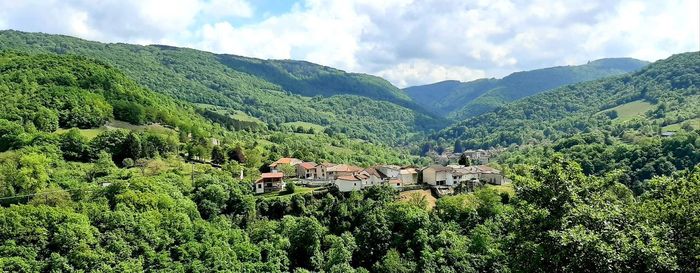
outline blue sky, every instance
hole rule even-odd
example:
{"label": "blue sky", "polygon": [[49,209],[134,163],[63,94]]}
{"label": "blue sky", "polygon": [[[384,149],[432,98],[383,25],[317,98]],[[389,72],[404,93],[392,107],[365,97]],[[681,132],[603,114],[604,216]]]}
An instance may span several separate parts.
{"label": "blue sky", "polygon": [[581,64],[591,60],[607,57],[632,57],[652,61],[665,58],[675,53],[700,50],[700,0],[621,0],[617,1],[595,0],[530,1],[518,0],[296,0],[23,0],[0,0],[0,28],[70,35],[92,40],[144,44],[165,44],[195,48],[208,51],[263,58],[305,60],[354,72],[369,73],[384,77],[400,87],[452,79],[465,81],[485,77],[501,77],[513,72],[559,65]]}

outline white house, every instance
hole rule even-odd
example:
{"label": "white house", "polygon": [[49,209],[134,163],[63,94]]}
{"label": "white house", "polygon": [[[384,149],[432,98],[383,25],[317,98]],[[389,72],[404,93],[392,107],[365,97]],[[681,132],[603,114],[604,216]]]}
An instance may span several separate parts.
{"label": "white house", "polygon": [[376,169],[372,168],[366,168],[359,172],[356,176],[358,178],[363,182],[362,184],[363,188],[365,187],[381,185],[384,182],[379,174]]}
{"label": "white house", "polygon": [[453,185],[452,177],[451,173],[452,169],[444,166],[438,165],[431,165],[431,166],[424,168],[422,172],[423,174],[423,183],[435,186],[449,186]]}
{"label": "white house", "polygon": [[274,173],[262,173],[260,178],[254,183],[255,191],[257,193],[261,193],[280,190],[283,188],[284,182],[283,183],[284,174],[280,172]]}
{"label": "white house", "polygon": [[334,183],[338,188],[340,192],[343,192],[358,191],[362,189],[362,185],[363,181],[360,180],[360,179],[353,175],[348,175],[346,176],[340,176],[336,178],[335,177]]}

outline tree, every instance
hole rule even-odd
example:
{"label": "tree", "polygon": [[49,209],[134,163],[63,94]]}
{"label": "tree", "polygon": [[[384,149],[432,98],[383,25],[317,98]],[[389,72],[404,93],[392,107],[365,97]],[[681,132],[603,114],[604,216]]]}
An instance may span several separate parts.
{"label": "tree", "polygon": [[288,164],[281,164],[277,166],[278,170],[283,173],[285,177],[291,177],[296,176],[296,167],[292,165]]}
{"label": "tree", "polygon": [[427,155],[432,149],[432,144],[428,143],[425,143],[421,148],[421,152],[419,153],[423,156]]}
{"label": "tree", "polygon": [[296,186],[294,182],[293,181],[290,181],[286,182],[284,193],[287,194],[293,194],[295,192],[296,188]]}
{"label": "tree", "polygon": [[112,159],[112,156],[105,151],[101,151],[98,156],[96,161],[89,172],[90,179],[93,180],[97,178],[109,175],[117,168]]}
{"label": "tree", "polygon": [[58,116],[56,112],[42,106],[35,114],[34,119],[34,124],[38,130],[46,132],[53,132],[57,130],[59,125]]}
{"label": "tree", "polygon": [[218,164],[223,164],[226,162],[226,158],[224,153],[222,149],[219,145],[214,145],[211,152],[211,159],[213,163]]}
{"label": "tree", "polygon": [[135,161],[134,166],[138,167],[141,171],[141,174],[144,175],[145,175],[145,171],[148,165],[148,160],[144,158],[140,158]]}
{"label": "tree", "polygon": [[462,141],[458,139],[457,141],[456,139],[454,146],[453,153],[462,153],[464,150],[462,143]]}
{"label": "tree", "polygon": [[227,149],[227,155],[229,160],[233,160],[238,162],[239,163],[245,163],[246,161],[246,157],[244,152],[243,149],[240,144],[238,144],[232,149]]}
{"label": "tree", "polygon": [[116,161],[120,163],[123,158],[127,158],[138,159],[142,157],[142,144],[140,136],[133,132],[132,132],[127,135],[124,141],[123,146],[123,152],[119,154],[121,155]]}
{"label": "tree", "polygon": [[88,142],[86,138],[80,133],[80,130],[74,128],[61,135],[60,140],[60,148],[63,154],[63,157],[67,160],[78,161],[82,161],[87,160],[88,154],[87,152],[88,148]]}
{"label": "tree", "polygon": [[471,163],[470,157],[469,159],[466,154],[461,154],[458,163],[460,165],[469,166],[473,165]]}

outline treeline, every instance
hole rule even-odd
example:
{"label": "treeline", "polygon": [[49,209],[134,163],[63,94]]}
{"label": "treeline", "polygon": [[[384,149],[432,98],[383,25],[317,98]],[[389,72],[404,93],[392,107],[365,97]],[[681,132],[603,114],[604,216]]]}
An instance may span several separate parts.
{"label": "treeline", "polygon": [[[397,193],[390,187],[376,187],[363,192],[290,195],[276,198],[257,198],[251,194],[250,181],[233,179],[239,174],[200,165],[189,173],[189,167],[168,159],[146,166],[144,172],[136,168],[118,168],[109,160],[86,164],[61,160],[59,152],[40,147],[25,147],[3,157],[0,178],[3,193],[14,178],[25,177],[21,186],[37,195],[6,200],[0,211],[0,269],[10,272],[93,271],[112,272],[136,271],[157,272],[509,272],[695,272],[700,265],[697,255],[700,233],[698,219],[686,216],[700,213],[700,168],[650,180],[639,197],[610,177],[585,176],[578,164],[556,155],[538,165],[520,165],[512,171],[516,191],[515,195],[485,187],[473,193],[441,198],[431,210],[426,200],[416,196],[404,201],[397,201]],[[7,167],[10,161],[20,166]]]}
{"label": "treeline", "polygon": [[625,185],[637,194],[642,194],[647,181],[657,176],[669,176],[679,170],[691,169],[700,163],[700,140],[699,131],[692,132],[680,132],[672,137],[662,138],[658,137],[644,138],[634,141],[623,141],[601,132],[578,134],[571,137],[561,139],[550,145],[525,146],[508,151],[499,157],[498,161],[506,167],[511,167],[521,164],[538,164],[545,161],[555,154],[563,154],[566,158],[577,162],[585,175],[606,176],[614,176],[615,181]]}

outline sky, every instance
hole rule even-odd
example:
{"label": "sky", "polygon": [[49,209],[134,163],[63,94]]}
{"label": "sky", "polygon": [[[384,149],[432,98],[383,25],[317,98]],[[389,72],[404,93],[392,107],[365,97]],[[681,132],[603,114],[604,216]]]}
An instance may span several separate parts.
{"label": "sky", "polygon": [[91,40],[143,44],[164,44],[267,59],[291,59],[304,60],[349,71],[378,75],[401,87],[451,80],[467,81],[487,77],[502,77],[513,72],[562,65],[574,65],[605,57],[631,57],[651,61],[665,58],[676,53],[700,50],[700,0],[654,0],[644,1],[622,0],[565,0],[561,1],[475,0],[253,0],[0,0],[0,28],[68,35]]}

